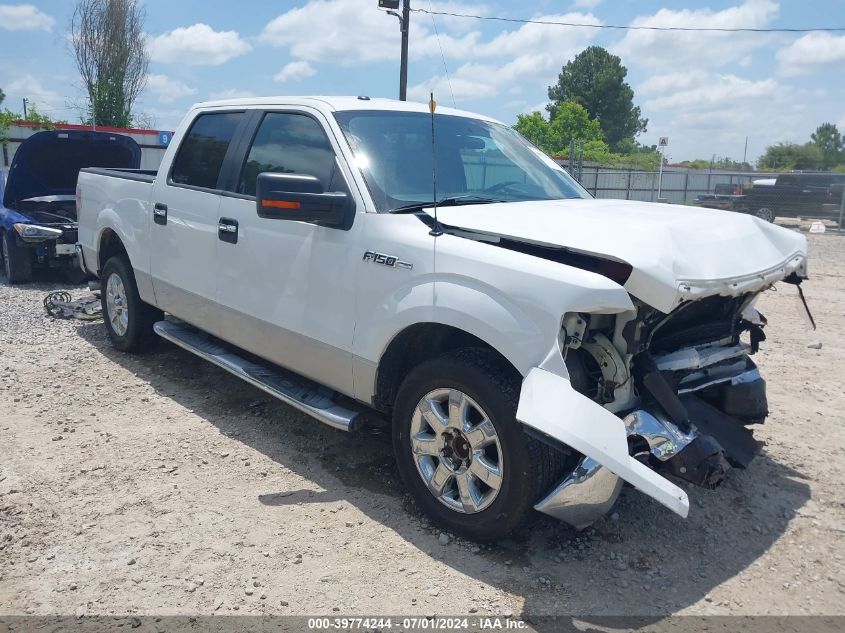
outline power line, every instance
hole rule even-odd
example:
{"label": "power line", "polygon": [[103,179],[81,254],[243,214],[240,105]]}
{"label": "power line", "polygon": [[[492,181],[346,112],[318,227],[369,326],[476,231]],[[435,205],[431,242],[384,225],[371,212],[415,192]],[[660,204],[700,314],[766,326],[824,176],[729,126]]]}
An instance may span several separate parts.
{"label": "power line", "polygon": [[443,16],[481,20],[528,24],[533,24],[600,29],[681,32],[709,32],[732,33],[744,32],[751,33],[800,33],[823,32],[845,32],[845,27],[793,28],[738,28],[696,27],[645,26],[575,23],[547,20],[509,18],[497,16],[485,16],[442,11],[435,11],[428,9],[411,9],[412,12]]}
{"label": "power line", "polygon": [[[436,23],[434,14],[430,12],[429,14],[432,22],[440,51],[442,61],[446,75],[453,103],[453,107],[457,107],[452,87],[451,80],[446,62],[446,61],[439,35],[438,29]],[[431,9],[431,0],[429,0],[429,9]]]}

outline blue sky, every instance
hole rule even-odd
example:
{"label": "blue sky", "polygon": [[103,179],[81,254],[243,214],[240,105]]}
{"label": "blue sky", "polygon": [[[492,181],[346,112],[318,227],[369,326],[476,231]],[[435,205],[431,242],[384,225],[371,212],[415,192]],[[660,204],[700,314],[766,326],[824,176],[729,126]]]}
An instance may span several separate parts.
{"label": "blue sky", "polygon": [[[673,160],[719,156],[742,158],[745,136],[749,136],[748,159],[755,159],[769,144],[779,141],[805,142],[816,125],[830,120],[845,130],[845,34],[726,34],[630,32],[482,21],[413,14],[411,31],[410,98],[424,101],[432,88],[442,103],[481,112],[512,124],[518,113],[544,108],[547,86],[555,81],[562,65],[589,44],[603,45],[622,57],[639,106],[650,123],[640,141],[655,144],[659,135],[671,138],[667,155]],[[149,86],[135,110],[155,129],[173,129],[191,103],[212,98],[277,94],[345,94],[395,97],[398,93],[399,21],[377,9],[378,0],[203,0],[145,0],[151,58]],[[845,0],[696,0],[685,2],[638,0],[541,0],[530,3],[505,0],[413,0],[414,7],[474,14],[598,24],[634,24],[660,26],[789,27],[845,26]],[[52,116],[78,122],[85,99],[65,38],[74,2],[70,0],[34,0],[24,3],[0,2],[0,87],[8,94],[5,106],[16,110],[25,96]]]}

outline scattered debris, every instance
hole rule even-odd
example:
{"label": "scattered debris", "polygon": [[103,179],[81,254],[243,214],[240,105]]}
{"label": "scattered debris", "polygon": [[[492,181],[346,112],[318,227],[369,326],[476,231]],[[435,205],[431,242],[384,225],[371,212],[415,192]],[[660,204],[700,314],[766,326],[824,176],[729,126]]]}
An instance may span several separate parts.
{"label": "scattered debris", "polygon": [[102,318],[102,307],[99,293],[95,293],[76,301],[73,300],[71,294],[65,291],[56,291],[48,294],[42,302],[48,315],[55,319],[75,319],[87,321],[94,321]]}

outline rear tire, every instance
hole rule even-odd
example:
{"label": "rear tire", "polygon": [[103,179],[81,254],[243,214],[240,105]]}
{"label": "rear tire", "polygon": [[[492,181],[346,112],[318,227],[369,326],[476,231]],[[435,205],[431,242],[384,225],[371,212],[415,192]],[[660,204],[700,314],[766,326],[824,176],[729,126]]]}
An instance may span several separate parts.
{"label": "rear tire", "polygon": [[3,266],[7,280],[9,284],[23,284],[28,283],[32,280],[33,258],[33,253],[29,248],[18,245],[13,233],[7,232],[2,235],[2,254]]}
{"label": "rear tire", "polygon": [[[518,373],[489,350],[465,349],[445,354],[416,367],[402,383],[394,406],[393,441],[398,468],[405,484],[418,505],[434,522],[450,531],[475,540],[488,541],[504,538],[518,528],[531,513],[534,504],[559,481],[572,459],[526,434],[515,418],[521,382]],[[449,414],[459,408],[461,402],[467,403],[457,425]],[[485,418],[492,426],[481,428]],[[446,419],[447,425],[434,429]],[[488,485],[482,477],[487,477],[493,485]]]}
{"label": "rear tire", "polygon": [[159,340],[153,330],[153,324],[163,319],[163,313],[158,309],[143,302],[138,293],[134,273],[128,260],[124,255],[111,257],[103,267],[101,278],[101,297],[102,311],[107,332],[114,347],[123,352],[142,352],[151,348]]}

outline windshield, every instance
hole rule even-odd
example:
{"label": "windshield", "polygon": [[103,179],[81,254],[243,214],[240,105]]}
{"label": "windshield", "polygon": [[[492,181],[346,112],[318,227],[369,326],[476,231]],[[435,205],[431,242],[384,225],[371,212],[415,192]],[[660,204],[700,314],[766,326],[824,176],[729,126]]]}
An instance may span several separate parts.
{"label": "windshield", "polygon": [[[436,144],[437,200],[464,199],[468,204],[489,201],[506,202],[583,198],[590,197],[559,165],[507,126],[476,119],[449,115],[436,115],[434,127]],[[432,117],[426,113],[383,111],[344,111],[334,114],[353,150],[378,211],[383,212],[433,203],[434,198],[432,175]]]}

